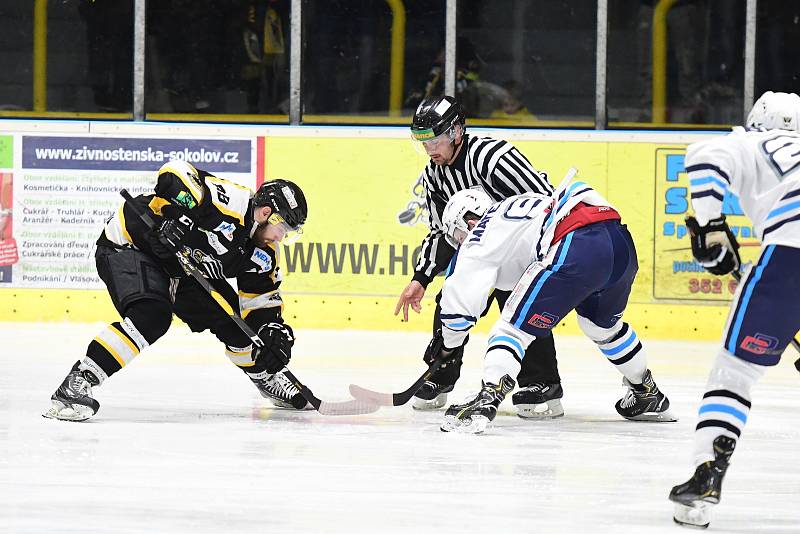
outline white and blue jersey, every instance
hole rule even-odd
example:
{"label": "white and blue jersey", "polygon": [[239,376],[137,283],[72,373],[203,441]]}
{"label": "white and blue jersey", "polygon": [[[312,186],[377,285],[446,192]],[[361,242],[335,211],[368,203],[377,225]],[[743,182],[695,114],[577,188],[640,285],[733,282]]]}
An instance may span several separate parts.
{"label": "white and blue jersey", "polygon": [[800,157],[800,134],[794,131],[778,130],[747,130],[737,127],[726,136],[692,144],[687,150],[685,164],[690,182],[691,198],[698,222],[703,225],[721,215],[725,193],[729,191],[737,196],[745,215],[752,221],[755,233],[764,245],[782,245],[800,247]]}
{"label": "white and blue jersey", "polygon": [[756,234],[762,242],[762,250],[759,258],[743,278],[735,294],[723,337],[724,350],[735,356],[760,365],[775,365],[788,344],[800,327],[800,277],[796,274],[800,253],[800,133],[783,130],[746,130],[738,126],[729,135],[690,145],[685,162],[690,181],[692,204],[700,225],[720,216],[725,193],[729,191],[737,195],[744,213],[751,219]]}
{"label": "white and blue jersey", "polygon": [[555,197],[531,193],[511,197],[492,206],[467,236],[452,263],[442,291],[441,316],[445,345],[449,347],[460,346],[484,309],[492,289],[514,291],[503,311],[526,304],[519,304],[520,283],[527,271],[536,266],[545,267],[564,261],[567,249],[571,233],[561,240],[556,231],[562,221],[579,205],[616,213],[605,199],[585,183],[576,181]]}

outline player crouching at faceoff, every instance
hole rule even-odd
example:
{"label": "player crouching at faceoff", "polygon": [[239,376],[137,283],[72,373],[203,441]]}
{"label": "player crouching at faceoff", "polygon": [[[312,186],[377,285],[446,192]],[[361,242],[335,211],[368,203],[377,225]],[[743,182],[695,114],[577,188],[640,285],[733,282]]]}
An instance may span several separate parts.
{"label": "player crouching at faceoff", "polygon": [[580,327],[624,377],[623,382],[629,389],[614,407],[621,416],[633,420],[675,421],[668,412],[669,401],[656,385],[647,366],[645,352],[633,328],[621,319],[638,267],[634,244],[618,213],[595,191],[582,181],[569,185],[566,181],[552,197],[533,193],[511,197],[496,204],[482,191],[473,189],[459,192],[447,203],[443,219],[446,233],[460,246],[442,290],[441,336],[429,346],[429,358],[447,358],[453,347],[459,347],[484,308],[491,289],[513,290],[490,334],[485,358],[482,388],[475,398],[448,408],[441,429],[446,432],[455,431],[480,434],[494,418],[499,405],[516,384],[512,377],[518,373],[526,348],[537,336],[547,334],[570,310],[576,310]]}
{"label": "player crouching at faceoff", "polygon": [[[256,192],[198,169],[183,161],[169,161],[159,169],[154,194],[142,195],[124,203],[107,223],[97,243],[96,267],[122,319],[107,326],[90,342],[83,360],[76,362],[51,399],[53,404],[44,417],[74,421],[86,420],[98,412],[99,402],[92,397],[92,388],[100,385],[168,331],[174,313],[196,332],[209,329],[225,346],[226,355],[247,374],[263,396],[279,407],[302,408],[306,402],[281,371],[290,358],[294,337],[291,327],[283,322],[278,263],[278,243],[299,234],[307,215],[307,204],[301,188],[287,180],[275,180],[264,183]],[[175,254],[180,253],[191,259],[226,303],[217,302],[197,281],[185,274]],[[259,351],[220,306],[242,311],[243,318],[265,343]],[[139,215],[143,211],[156,222],[151,230]],[[238,284],[238,296],[224,278],[236,277]]]}
{"label": "player crouching at faceoff", "polygon": [[775,93],[768,91],[759,98],[748,115],[746,128],[737,127],[729,134],[688,146],[685,163],[690,183],[692,205],[696,218],[687,217],[693,256],[711,274],[722,275],[738,272],[740,267],[739,246],[722,213],[724,199],[729,192],[737,196],[744,214],[752,221],[754,232],[761,240],[760,257],[742,277],[732,301],[720,348],[714,361],[699,408],[693,448],[694,473],[689,480],[672,488],[668,498],[675,503],[674,521],[682,525],[704,528],[710,524],[712,507],[720,502],[722,481],[751,410],[751,390],[769,367],[777,365],[785,349],[800,327],[800,277],[796,274],[800,261],[800,171],[797,164],[800,148],[800,96],[793,93]]}

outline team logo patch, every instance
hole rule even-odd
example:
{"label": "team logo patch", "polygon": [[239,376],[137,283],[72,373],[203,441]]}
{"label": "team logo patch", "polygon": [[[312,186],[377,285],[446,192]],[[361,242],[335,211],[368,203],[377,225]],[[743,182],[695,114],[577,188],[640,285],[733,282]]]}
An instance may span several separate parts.
{"label": "team logo patch", "polygon": [[269,272],[272,268],[272,259],[267,252],[259,248],[255,248],[251,257],[251,261],[257,265],[261,268],[261,272]]}
{"label": "team logo patch", "polygon": [[753,336],[746,336],[741,342],[740,347],[744,350],[759,355],[772,354],[776,353],[775,349],[778,345],[779,342],[777,338],[759,333],[757,333]]}
{"label": "team logo patch", "polygon": [[218,255],[222,255],[227,254],[228,250],[222,243],[219,238],[215,233],[200,229],[200,230],[206,234],[208,243],[214,250]]}
{"label": "team logo patch", "polygon": [[185,191],[180,191],[176,198],[175,197],[175,202],[189,209],[190,209],[196,206],[196,202],[191,194]]}
{"label": "team logo patch", "polygon": [[223,235],[228,241],[232,241],[236,227],[233,223],[223,222],[213,230]]}
{"label": "team logo patch", "polygon": [[559,317],[552,314],[545,312],[535,314],[528,320],[528,324],[537,328],[544,329],[550,329],[554,327],[558,323]]}

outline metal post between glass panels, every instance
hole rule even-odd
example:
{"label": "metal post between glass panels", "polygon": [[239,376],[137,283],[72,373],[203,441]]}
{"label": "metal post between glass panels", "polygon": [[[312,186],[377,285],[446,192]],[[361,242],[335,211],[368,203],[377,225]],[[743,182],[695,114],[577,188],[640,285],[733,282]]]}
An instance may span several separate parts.
{"label": "metal post between glass panels", "polygon": [[456,6],[457,0],[446,0],[445,29],[445,94],[450,95],[455,95],[456,69],[456,33],[457,29],[456,22]]}
{"label": "metal post between glass panels", "polygon": [[301,71],[302,63],[302,0],[291,0],[290,28],[290,72],[289,95],[289,116],[290,124],[295,125],[299,125],[302,119]]}
{"label": "metal post between glass panels", "polygon": [[744,106],[742,123],[743,125],[754,101],[755,69],[755,51],[756,29],[756,16],[757,0],[747,0],[746,5],[745,47],[745,55],[744,57],[745,63],[744,67],[743,108]]}
{"label": "metal post between glass panels", "polygon": [[133,65],[133,118],[137,121],[143,121],[145,117],[145,57],[146,47],[145,45],[146,33],[145,25],[146,21],[146,0],[134,0]]}
{"label": "metal post between glass panels", "polygon": [[597,29],[596,52],[595,123],[595,129],[600,130],[606,129],[607,121],[606,105],[607,75],[607,55],[608,23],[608,0],[598,0],[597,7]]}

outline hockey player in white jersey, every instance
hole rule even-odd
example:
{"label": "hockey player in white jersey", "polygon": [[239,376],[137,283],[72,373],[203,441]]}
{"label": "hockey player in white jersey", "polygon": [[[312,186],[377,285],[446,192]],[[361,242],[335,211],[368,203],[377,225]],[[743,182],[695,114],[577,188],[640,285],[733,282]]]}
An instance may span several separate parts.
{"label": "hockey player in white jersey", "polygon": [[685,160],[695,217],[687,217],[693,255],[712,274],[723,275],[737,272],[740,266],[737,242],[722,213],[723,199],[727,191],[737,195],[744,213],[752,221],[755,234],[761,239],[761,256],[742,278],[733,299],[720,347],[708,378],[706,389],[699,407],[693,454],[695,473],[687,482],[673,487],[668,498],[675,502],[675,522],[692,527],[707,527],[710,522],[710,508],[720,501],[722,481],[751,410],[751,389],[769,366],[776,365],[786,347],[800,328],[800,278],[796,274],[800,259],[800,136],[800,97],[795,94],[766,92],[755,104],[747,119],[746,128],[736,127],[729,135],[689,145]]}
{"label": "hockey player in white jersey", "polygon": [[634,244],[619,215],[603,197],[582,181],[569,184],[571,174],[552,196],[531,193],[515,196],[496,204],[481,190],[465,190],[454,195],[446,206],[443,221],[448,236],[460,246],[449,268],[441,302],[442,340],[429,349],[429,358],[447,358],[454,348],[460,346],[485,306],[492,289],[513,290],[490,334],[484,365],[482,388],[476,397],[463,404],[449,406],[441,430],[480,433],[496,415],[497,407],[513,388],[527,346],[538,336],[545,335],[571,310],[577,310],[579,326],[623,376],[629,391],[614,406],[620,415],[631,420],[674,421],[668,412],[669,401],[656,385],[647,366],[645,352],[633,328],[621,320],[638,266]]}

